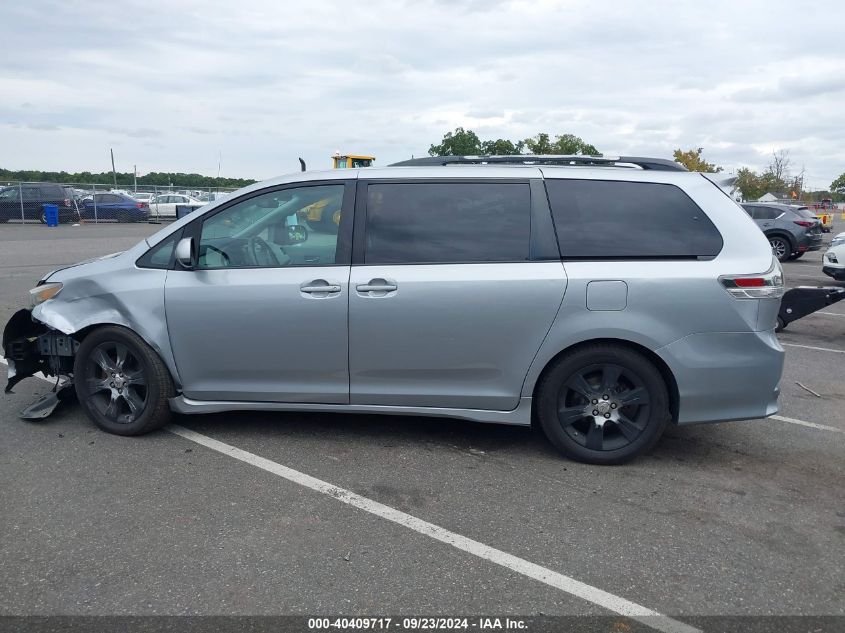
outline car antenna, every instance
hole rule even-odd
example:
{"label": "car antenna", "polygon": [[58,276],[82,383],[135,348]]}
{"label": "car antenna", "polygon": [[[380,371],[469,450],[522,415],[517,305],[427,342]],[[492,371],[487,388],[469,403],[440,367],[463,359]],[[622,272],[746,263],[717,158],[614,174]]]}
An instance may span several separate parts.
{"label": "car antenna", "polygon": [[297,160],[299,160],[301,167],[301,171],[304,172],[306,171],[306,164],[304,160],[301,157]]}

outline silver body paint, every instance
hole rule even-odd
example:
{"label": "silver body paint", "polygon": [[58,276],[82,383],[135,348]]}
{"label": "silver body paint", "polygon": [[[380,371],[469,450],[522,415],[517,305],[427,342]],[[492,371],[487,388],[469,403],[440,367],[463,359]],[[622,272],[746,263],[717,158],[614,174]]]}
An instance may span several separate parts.
{"label": "silver body paint", "polygon": [[[773,262],[769,244],[752,220],[714,185],[695,173],[596,168],[466,166],[458,167],[415,167],[299,173],[253,185],[180,219],[123,254],[55,271],[44,279],[65,284],[59,295],[33,309],[33,318],[68,335],[99,324],[117,324],[134,330],[158,352],[173,376],[179,394],[170,404],[182,414],[234,410],[299,410],[431,415],[510,424],[530,425],[533,390],[544,369],[559,353],[588,340],[621,341],[638,347],[663,363],[677,396],[677,424],[762,417],[775,413],[784,353],[773,333],[780,299],[736,300],[718,283],[719,275],[764,273]],[[704,210],[723,236],[723,250],[710,261],[538,261],[526,263],[309,267],[217,270],[155,270],[136,267],[136,260],[150,248],[191,221],[250,192],[280,184],[319,180],[465,178],[568,178],[642,181],[677,184]],[[341,286],[340,294],[316,301],[299,293],[299,285],[321,277]],[[375,278],[394,280],[400,290],[375,298],[355,289]]]}

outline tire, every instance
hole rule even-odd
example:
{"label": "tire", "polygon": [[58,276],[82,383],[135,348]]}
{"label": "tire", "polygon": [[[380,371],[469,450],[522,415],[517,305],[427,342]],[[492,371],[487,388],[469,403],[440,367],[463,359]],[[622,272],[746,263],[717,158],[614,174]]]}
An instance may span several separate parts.
{"label": "tire", "polygon": [[539,422],[549,441],[566,456],[575,460],[595,464],[621,464],[647,452],[655,445],[670,421],[669,397],[666,383],[655,365],[643,355],[626,347],[609,344],[595,344],[580,348],[560,358],[544,375],[538,385],[536,410]]}
{"label": "tire", "polygon": [[128,223],[133,222],[133,220],[128,212],[124,211],[119,211],[116,215],[117,222],[124,223]]}
{"label": "tire", "polygon": [[38,218],[41,224],[45,224],[45,226],[47,222],[46,219],[46,213],[43,211],[42,211]]}
{"label": "tire", "polygon": [[792,247],[788,239],[778,235],[773,235],[768,237],[769,242],[772,250],[773,255],[777,258],[779,262],[784,262],[788,260],[793,251]]}
{"label": "tire", "polygon": [[94,331],[84,339],[77,352],[74,364],[74,382],[78,399],[89,418],[103,430],[117,435],[132,436],[148,433],[168,423],[171,417],[168,399],[176,394],[170,374],[157,353],[136,334],[129,329],[117,326],[104,326]]}
{"label": "tire", "polygon": [[785,329],[787,325],[784,321],[779,315],[777,318],[775,332],[779,332]]}

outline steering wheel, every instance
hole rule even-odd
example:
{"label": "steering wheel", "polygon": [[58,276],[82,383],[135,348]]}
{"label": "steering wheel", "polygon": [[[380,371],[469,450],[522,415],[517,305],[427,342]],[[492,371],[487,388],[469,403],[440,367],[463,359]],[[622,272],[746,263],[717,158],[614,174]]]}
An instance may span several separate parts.
{"label": "steering wheel", "polygon": [[255,266],[279,266],[280,263],[268,243],[257,235],[250,238],[247,243],[247,250]]}
{"label": "steering wheel", "polygon": [[223,261],[223,265],[226,267],[230,266],[231,262],[230,258],[228,254],[222,250],[212,245],[208,244],[204,246],[207,250],[216,252],[220,255]]}

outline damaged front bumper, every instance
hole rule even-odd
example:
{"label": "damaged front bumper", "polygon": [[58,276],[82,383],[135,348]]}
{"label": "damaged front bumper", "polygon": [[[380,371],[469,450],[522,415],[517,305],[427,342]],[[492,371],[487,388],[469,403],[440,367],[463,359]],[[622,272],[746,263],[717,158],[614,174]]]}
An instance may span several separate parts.
{"label": "damaged front bumper", "polygon": [[79,342],[72,337],[52,329],[33,319],[31,311],[25,308],[15,313],[7,323],[3,333],[2,342],[4,355],[8,365],[8,381],[4,391],[9,394],[13,387],[22,380],[39,372],[46,376],[73,376],[73,358],[79,346]]}

